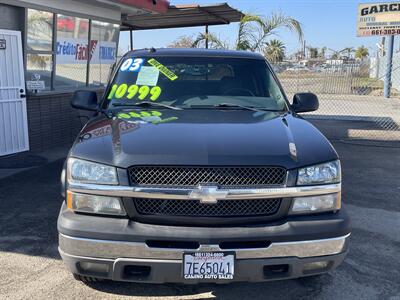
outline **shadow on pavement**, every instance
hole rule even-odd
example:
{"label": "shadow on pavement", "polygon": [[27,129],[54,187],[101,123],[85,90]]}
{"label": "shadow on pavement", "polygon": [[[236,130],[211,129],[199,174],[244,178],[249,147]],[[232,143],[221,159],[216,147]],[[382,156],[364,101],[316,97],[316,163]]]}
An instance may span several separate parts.
{"label": "shadow on pavement", "polygon": [[19,153],[17,154],[4,156],[0,157],[0,169],[5,168],[3,169],[9,168],[13,169],[20,168],[25,168],[37,166],[45,165],[48,161],[45,157],[38,155],[33,154],[29,152],[24,152],[26,153]]}
{"label": "shadow on pavement", "polygon": [[304,118],[315,126],[330,140],[339,140],[337,139],[351,140],[355,139],[364,141],[366,143],[374,143],[378,142],[383,145],[388,144],[400,148],[400,127],[392,118],[386,117],[375,117],[377,118],[369,117],[359,118],[352,116],[324,115],[326,116],[310,115],[303,115]]}
{"label": "shadow on pavement", "polygon": [[[399,220],[400,206],[400,183],[398,174],[400,167],[400,148],[397,141],[388,143],[372,144],[365,140],[331,139],[340,157],[343,171],[343,202],[353,220],[353,228],[350,245],[350,252],[343,264],[336,270],[320,277],[252,284],[240,283],[226,285],[206,284],[192,286],[167,284],[163,285],[156,285],[113,282],[90,283],[86,292],[92,294],[94,290],[107,294],[114,294],[122,296],[159,296],[163,297],[188,295],[192,298],[251,299],[279,298],[288,299],[313,299],[317,298],[332,299],[394,299],[400,295],[400,287],[398,283],[400,264],[397,258],[400,250]],[[0,252],[9,252],[55,259],[59,259],[57,248],[57,217],[62,200],[59,181],[63,158],[52,163],[28,170],[0,180]],[[73,284],[72,274],[68,283]]]}
{"label": "shadow on pavement", "polygon": [[199,299],[262,299],[279,297],[296,298],[304,296],[306,291],[309,298],[317,297],[322,291],[324,286],[329,285],[332,280],[332,274],[323,274],[323,275],[283,281],[277,281],[262,283],[245,283],[215,284],[184,285],[182,284],[169,284],[157,285],[153,284],[131,283],[106,281],[87,284],[86,285],[98,291],[106,293],[124,296],[153,297],[184,296],[197,295]]}
{"label": "shadow on pavement", "polygon": [[63,158],[52,163],[35,168],[4,178],[0,180],[0,209],[1,213],[0,224],[0,251],[18,253],[35,256],[41,256],[59,259],[57,248],[58,239],[57,232],[57,219],[62,200],[60,193],[60,175],[64,160]]}

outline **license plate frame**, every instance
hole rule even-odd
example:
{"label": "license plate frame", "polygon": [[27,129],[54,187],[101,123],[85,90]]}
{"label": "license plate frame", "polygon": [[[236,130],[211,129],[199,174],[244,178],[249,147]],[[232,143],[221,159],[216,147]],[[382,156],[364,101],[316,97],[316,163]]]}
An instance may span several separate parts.
{"label": "license plate frame", "polygon": [[[208,252],[184,252],[182,256],[182,276],[184,280],[191,280],[220,281],[233,280],[235,274],[236,256],[235,252]],[[198,263],[197,267],[196,269],[194,263]],[[192,266],[187,265],[187,263],[192,263]],[[202,268],[204,270],[204,274],[201,273]],[[225,272],[222,275],[222,269]],[[215,264],[218,264],[217,268]],[[198,269],[198,272],[194,272]],[[217,272],[214,271],[217,269]]]}

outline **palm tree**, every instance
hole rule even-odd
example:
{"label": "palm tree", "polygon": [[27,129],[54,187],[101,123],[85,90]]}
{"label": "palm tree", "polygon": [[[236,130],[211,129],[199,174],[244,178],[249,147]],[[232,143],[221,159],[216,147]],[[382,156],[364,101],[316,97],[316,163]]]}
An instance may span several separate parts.
{"label": "palm tree", "polygon": [[[303,38],[303,31],[300,22],[291,17],[286,16],[280,13],[272,13],[268,18],[250,14],[245,14],[239,23],[238,36],[236,41],[235,50],[242,50],[255,51],[257,50],[262,51],[265,47],[267,38],[276,33],[279,28],[286,28],[298,35],[300,42]],[[208,34],[209,40],[213,42],[217,46],[227,46],[225,42],[222,42],[217,38],[211,34]],[[197,46],[202,43],[203,43],[207,36],[204,34],[199,34],[195,44]]]}
{"label": "palm tree", "polygon": [[351,53],[354,52],[354,48],[350,47],[347,47],[340,50],[331,49],[329,48],[333,53],[332,55],[332,59],[342,59],[346,58],[343,54],[347,52],[347,58],[349,58],[351,57]]}
{"label": "palm tree", "polygon": [[309,51],[309,54],[311,59],[315,59],[318,58],[318,48],[314,47],[307,47]]}
{"label": "palm tree", "polygon": [[321,48],[319,56],[321,57],[319,58],[325,59],[326,55],[327,47],[325,47],[325,46]]}
{"label": "palm tree", "polygon": [[191,46],[191,47],[196,48],[203,47],[205,48],[206,41],[208,40],[208,44],[210,48],[221,49],[228,49],[229,47],[227,43],[223,41],[212,33],[199,33],[195,40],[193,42]]}
{"label": "palm tree", "polygon": [[236,42],[236,50],[249,50],[254,51],[253,48],[255,48],[260,39],[260,37],[264,23],[261,17],[255,15],[247,14],[242,17],[240,23],[239,21],[238,36]]}
{"label": "palm tree", "polygon": [[182,36],[175,40],[170,44],[166,47],[171,48],[189,48],[193,46],[194,40],[192,36],[186,35],[184,36]]}
{"label": "palm tree", "polygon": [[271,62],[275,63],[283,61],[283,60],[285,56],[285,50],[286,48],[282,42],[276,39],[274,39],[267,42],[266,42],[264,50],[264,56]]}
{"label": "palm tree", "polygon": [[353,47],[347,47],[339,51],[339,53],[347,53],[347,58],[351,58],[351,54],[356,51],[354,49]]}
{"label": "palm tree", "polygon": [[334,49],[328,48],[329,50],[333,52],[331,56],[331,59],[337,60],[335,59],[341,59],[341,56],[340,51]]}
{"label": "palm tree", "polygon": [[292,17],[286,16],[281,13],[273,13],[267,18],[262,18],[263,23],[262,30],[262,34],[254,45],[251,51],[259,50],[259,48],[264,46],[265,40],[270,36],[276,34],[276,31],[282,27],[288,29],[292,32],[296,33],[300,41],[304,40],[303,39],[303,33],[301,23]]}
{"label": "palm tree", "polygon": [[368,56],[369,56],[369,53],[368,48],[364,47],[365,46],[360,46],[360,48],[359,46],[355,52],[355,57],[358,59],[363,59]]}
{"label": "palm tree", "polygon": [[341,58],[341,57],[339,53],[336,52],[332,54],[331,59],[336,60],[342,59]]}

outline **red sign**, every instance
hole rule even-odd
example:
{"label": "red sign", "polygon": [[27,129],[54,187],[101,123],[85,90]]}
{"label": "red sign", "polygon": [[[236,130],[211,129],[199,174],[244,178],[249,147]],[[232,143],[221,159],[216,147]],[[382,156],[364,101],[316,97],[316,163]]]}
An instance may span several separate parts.
{"label": "red sign", "polygon": [[169,1],[165,0],[114,0],[114,2],[117,2],[122,4],[127,5],[141,9],[150,11],[162,14],[167,12],[169,7]]}

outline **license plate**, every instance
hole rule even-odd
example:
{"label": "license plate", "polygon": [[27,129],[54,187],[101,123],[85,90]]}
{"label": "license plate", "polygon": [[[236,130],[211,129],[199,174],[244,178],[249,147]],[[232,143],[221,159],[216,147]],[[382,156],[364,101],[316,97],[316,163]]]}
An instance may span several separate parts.
{"label": "license plate", "polygon": [[223,280],[232,280],[234,275],[234,265],[235,257],[234,253],[214,252],[198,252],[196,253],[184,253],[183,258],[183,275],[184,279],[200,279]]}

